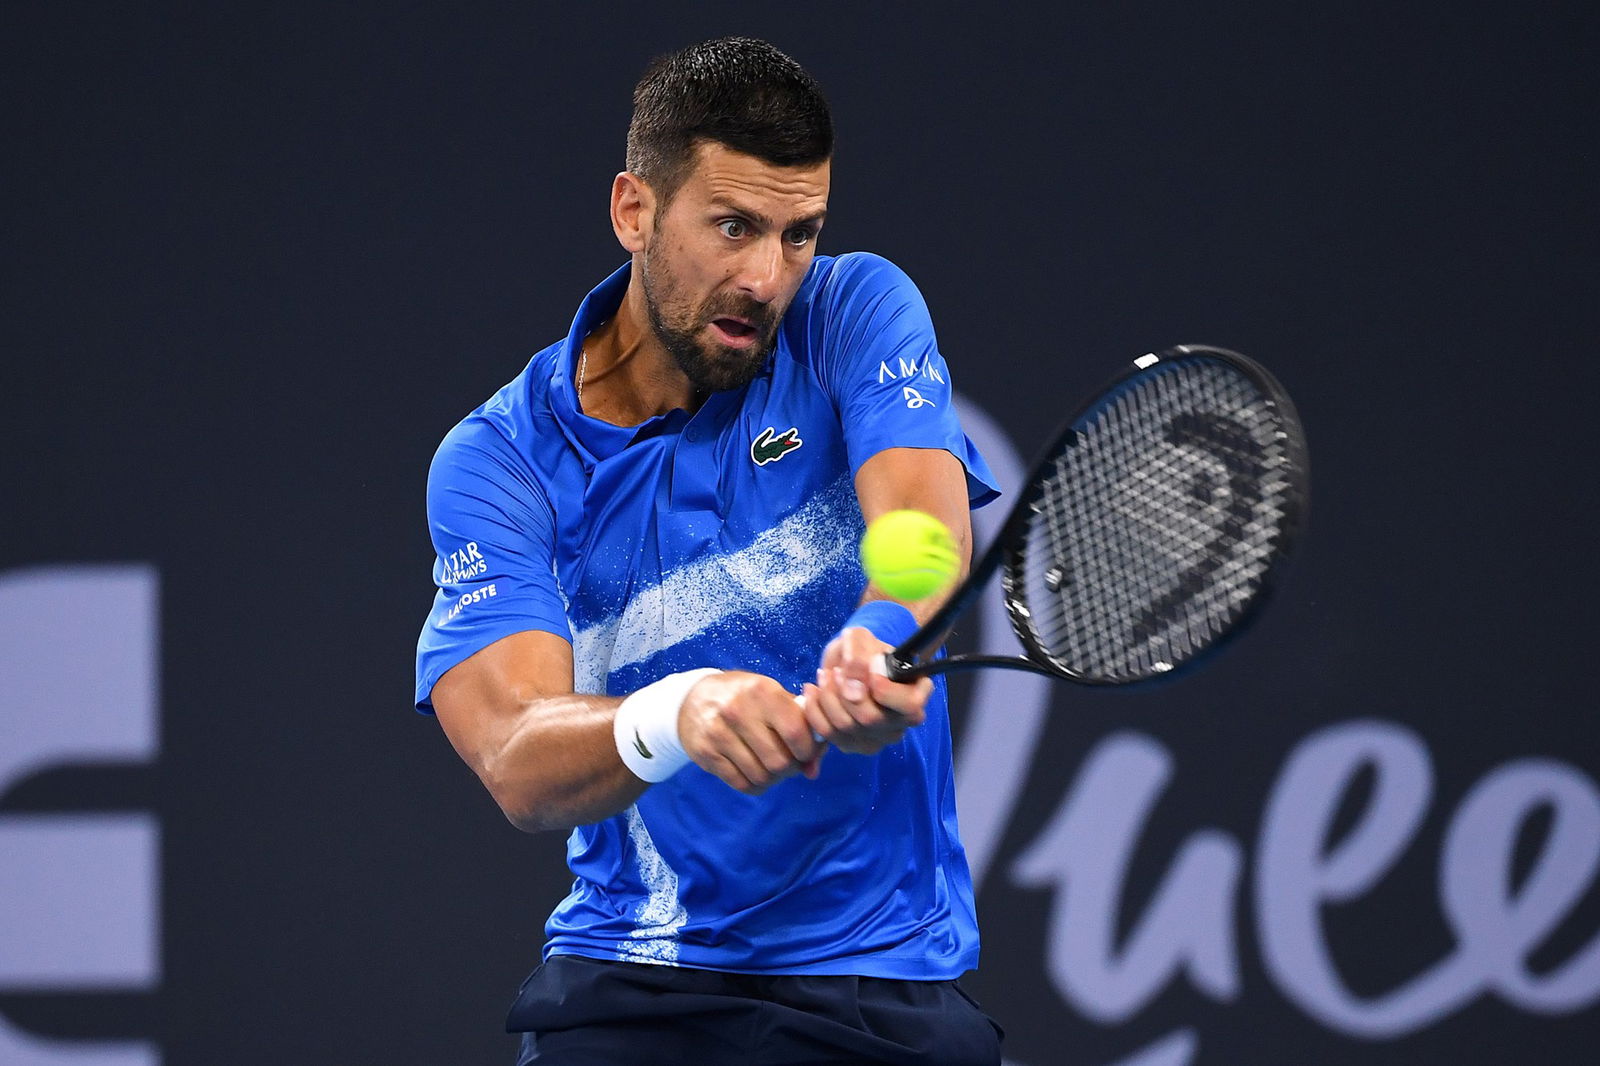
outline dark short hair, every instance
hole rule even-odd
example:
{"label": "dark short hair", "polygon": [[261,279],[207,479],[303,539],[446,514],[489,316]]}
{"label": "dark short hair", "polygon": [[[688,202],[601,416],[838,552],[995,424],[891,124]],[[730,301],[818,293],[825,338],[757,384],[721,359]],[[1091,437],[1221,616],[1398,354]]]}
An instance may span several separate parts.
{"label": "dark short hair", "polygon": [[634,109],[627,140],[626,168],[648,182],[665,204],[688,176],[697,144],[708,140],[779,166],[814,165],[832,157],[833,131],[830,111],[817,83],[799,64],[766,41],[736,36],[710,40],[652,60],[634,90]]}

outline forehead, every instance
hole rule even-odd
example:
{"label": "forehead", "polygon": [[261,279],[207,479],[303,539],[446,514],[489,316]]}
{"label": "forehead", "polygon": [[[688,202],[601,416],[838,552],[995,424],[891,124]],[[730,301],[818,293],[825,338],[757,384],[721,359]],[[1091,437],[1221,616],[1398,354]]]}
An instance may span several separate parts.
{"label": "forehead", "polygon": [[697,146],[693,168],[681,186],[677,197],[705,204],[718,203],[736,207],[743,206],[771,217],[786,220],[808,218],[826,211],[830,187],[831,165],[830,161],[800,166],[779,166],[713,142],[703,142]]}

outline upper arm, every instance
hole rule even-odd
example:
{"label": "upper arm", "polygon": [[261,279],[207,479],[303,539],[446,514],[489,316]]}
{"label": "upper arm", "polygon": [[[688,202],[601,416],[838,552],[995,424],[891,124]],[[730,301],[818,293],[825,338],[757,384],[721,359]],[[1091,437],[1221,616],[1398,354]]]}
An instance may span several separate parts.
{"label": "upper arm", "polygon": [[[446,672],[500,641],[534,631],[564,645],[571,632],[554,564],[555,516],[528,469],[494,432],[468,420],[446,437],[429,472],[427,517],[436,554],[433,579],[439,591],[418,640],[416,668],[416,706],[425,713],[434,710],[433,691]],[[571,649],[566,655],[569,691]]]}
{"label": "upper arm", "polygon": [[[910,278],[892,264],[876,256],[851,255],[836,269],[825,297],[826,314],[821,317],[826,334],[816,346],[822,355],[818,370],[838,410],[849,460],[866,518],[875,498],[909,493],[904,504],[937,514],[955,532],[968,525],[967,511],[998,496],[994,475],[960,427],[950,369],[939,349],[927,306]],[[930,500],[926,507],[909,500],[935,490],[907,479],[940,474],[938,493],[959,499]],[[866,468],[882,454],[900,449],[909,453],[882,461],[876,474]]]}

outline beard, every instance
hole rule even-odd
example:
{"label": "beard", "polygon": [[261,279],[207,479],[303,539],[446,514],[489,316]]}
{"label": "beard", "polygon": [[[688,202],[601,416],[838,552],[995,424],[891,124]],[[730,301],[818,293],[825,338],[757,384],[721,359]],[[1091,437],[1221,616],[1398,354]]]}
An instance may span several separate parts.
{"label": "beard", "polygon": [[[696,388],[707,393],[743,388],[760,373],[775,345],[776,329],[783,310],[732,293],[711,297],[695,307],[682,296],[679,284],[666,267],[653,268],[655,243],[653,239],[643,258],[641,279],[647,313],[653,332],[679,368]],[[701,339],[707,327],[716,319],[727,316],[742,318],[753,326],[758,341],[748,349],[735,348]]]}

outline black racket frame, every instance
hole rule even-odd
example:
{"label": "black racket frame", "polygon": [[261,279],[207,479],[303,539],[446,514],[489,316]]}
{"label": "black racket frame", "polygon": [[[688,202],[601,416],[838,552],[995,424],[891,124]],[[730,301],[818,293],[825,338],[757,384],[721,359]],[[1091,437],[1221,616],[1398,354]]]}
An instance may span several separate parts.
{"label": "black racket frame", "polygon": [[[1236,351],[1191,343],[1143,355],[1111,379],[1073,414],[1036,458],[1004,525],[959,587],[919,629],[885,656],[888,676],[901,682],[934,674],[984,668],[1002,668],[1038,673],[1086,685],[1128,687],[1160,683],[1189,671],[1233,641],[1254,622],[1280,582],[1284,560],[1304,533],[1309,503],[1309,465],[1299,416],[1285,389],[1262,365]],[[1253,599],[1232,626],[1199,654],[1158,676],[1130,681],[1090,678],[1060,666],[1033,635],[1019,586],[1023,547],[1033,510],[1044,494],[1045,476],[1058,458],[1082,438],[1076,427],[1109,394],[1161,364],[1189,358],[1204,358],[1233,365],[1253,382],[1280,412],[1283,424],[1295,429],[1286,440],[1299,489],[1297,506],[1283,534],[1278,552],[1279,564],[1270,569]],[[973,603],[1002,564],[1002,589],[1008,617],[1027,657],[964,654],[917,662],[918,655],[942,642],[961,614]]]}

